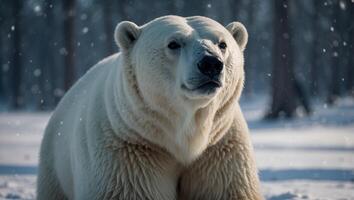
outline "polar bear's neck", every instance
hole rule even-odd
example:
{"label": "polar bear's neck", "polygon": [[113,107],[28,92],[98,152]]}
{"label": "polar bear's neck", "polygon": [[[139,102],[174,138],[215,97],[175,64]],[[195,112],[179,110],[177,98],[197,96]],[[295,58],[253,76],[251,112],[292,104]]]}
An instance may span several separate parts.
{"label": "polar bear's neck", "polygon": [[192,112],[183,112],[173,111],[174,115],[167,115],[164,113],[158,112],[148,107],[140,93],[137,83],[133,67],[129,67],[124,66],[118,69],[118,75],[115,81],[113,94],[115,97],[116,108],[121,119],[119,123],[123,123],[127,127],[125,131],[130,133],[123,133],[117,130],[117,133],[132,139],[140,136],[154,144],[164,148],[182,163],[187,164],[191,162],[199,156],[208,146],[217,142],[224,134],[230,128],[233,118],[234,97],[229,98],[229,100],[219,105],[211,104],[207,107],[201,108]]}

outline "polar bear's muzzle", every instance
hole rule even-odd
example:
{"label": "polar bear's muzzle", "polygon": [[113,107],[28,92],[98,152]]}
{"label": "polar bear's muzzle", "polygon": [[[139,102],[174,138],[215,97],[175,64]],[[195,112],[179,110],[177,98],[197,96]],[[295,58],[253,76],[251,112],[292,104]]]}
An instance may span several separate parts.
{"label": "polar bear's muzzle", "polygon": [[185,84],[182,84],[182,89],[187,91],[196,95],[211,95],[215,93],[216,93],[217,89],[221,87],[222,87],[221,75],[224,67],[224,63],[217,57],[212,55],[204,55],[197,64],[198,71],[197,72],[194,76],[187,80]]}

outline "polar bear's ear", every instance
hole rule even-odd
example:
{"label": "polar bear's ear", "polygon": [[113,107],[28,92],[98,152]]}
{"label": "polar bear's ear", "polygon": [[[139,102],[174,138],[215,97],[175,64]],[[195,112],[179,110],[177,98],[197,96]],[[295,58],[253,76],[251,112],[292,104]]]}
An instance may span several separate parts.
{"label": "polar bear's ear", "polygon": [[138,38],[140,34],[140,29],[135,23],[127,21],[122,21],[124,22],[119,23],[116,28],[115,30],[114,37],[117,44],[123,51],[130,49],[134,43],[135,43]]}
{"label": "polar bear's ear", "polygon": [[241,49],[241,51],[245,51],[244,50],[248,41],[248,34],[246,29],[243,24],[242,24],[239,22],[233,22],[226,26],[226,28],[232,35]]}

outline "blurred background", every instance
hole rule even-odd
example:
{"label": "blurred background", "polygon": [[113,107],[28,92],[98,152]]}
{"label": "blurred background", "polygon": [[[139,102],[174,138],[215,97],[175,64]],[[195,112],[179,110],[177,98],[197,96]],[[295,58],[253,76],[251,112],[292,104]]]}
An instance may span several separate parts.
{"label": "blurred background", "polygon": [[233,21],[241,21],[249,30],[249,41],[245,54],[246,83],[244,93],[245,98],[260,94],[271,97],[265,115],[269,118],[276,118],[282,115],[292,117],[297,108],[302,107],[307,114],[312,112],[311,102],[315,101],[334,105],[339,97],[354,95],[354,50],[353,46],[354,28],[354,4],[352,0],[334,0],[320,1],[298,0],[294,1],[230,0],[169,0],[165,1],[159,0],[140,1],[136,0],[25,0],[0,0],[0,111],[23,110],[31,111],[40,110],[52,110],[71,85],[96,63],[103,58],[118,51],[114,42],[113,33],[115,27],[121,20],[129,20],[141,25],[157,17],[170,14],[185,16],[200,15],[207,16],[225,25]]}
{"label": "blurred background", "polygon": [[320,200],[328,199],[347,200],[354,199],[354,26],[354,0],[177,0],[0,0],[0,199],[35,199],[35,190],[39,148],[45,126],[53,110],[68,89],[91,67],[103,58],[119,51],[114,41],[113,34],[116,25],[123,20],[129,20],[141,25],[157,17],[172,14],[184,16],[201,15],[209,17],[225,25],[233,21],[241,21],[249,31],[249,42],[245,51],[245,60],[246,82],[240,103],[249,126],[262,184],[262,191],[267,200],[297,200],[301,199]]}

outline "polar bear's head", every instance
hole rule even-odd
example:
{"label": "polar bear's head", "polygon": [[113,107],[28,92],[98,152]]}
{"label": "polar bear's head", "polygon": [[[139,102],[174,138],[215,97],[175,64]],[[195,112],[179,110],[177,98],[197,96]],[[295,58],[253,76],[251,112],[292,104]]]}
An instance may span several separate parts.
{"label": "polar bear's head", "polygon": [[125,95],[129,100],[133,112],[137,112],[130,117],[131,128],[139,129],[135,132],[144,133],[145,138],[164,147],[182,162],[189,162],[197,157],[210,144],[219,140],[231,125],[234,113],[233,107],[242,90],[244,77],[243,64],[243,51],[246,45],[248,37],[247,31],[241,23],[234,22],[225,27],[208,18],[199,16],[186,18],[175,16],[165,16],[154,20],[140,27],[131,22],[121,22],[117,27],[115,33],[115,39],[121,50],[124,73],[122,84],[130,87],[124,90],[131,93]]}
{"label": "polar bear's head", "polygon": [[243,80],[243,51],[246,45],[248,37],[247,31],[241,23],[234,22],[225,27],[215,21],[208,18],[199,16],[191,17],[165,16],[154,20],[140,27],[131,22],[121,22],[117,27],[115,33],[115,38],[117,43],[130,66],[134,68],[137,84],[142,95],[145,100],[154,107],[160,107],[155,102],[165,102],[189,109],[204,107],[212,101],[224,91],[228,93],[234,93],[236,84]]}

